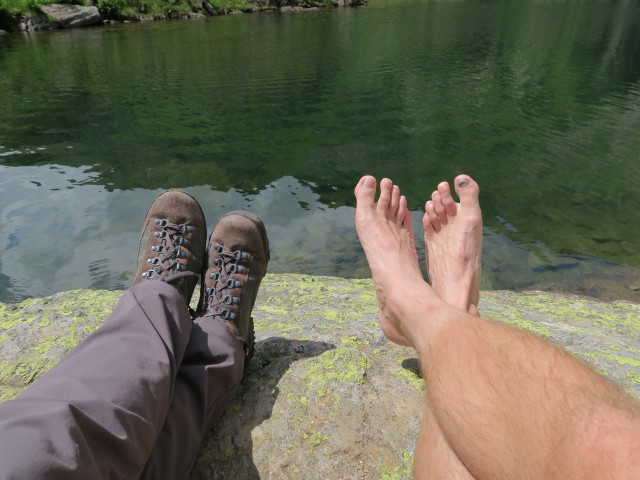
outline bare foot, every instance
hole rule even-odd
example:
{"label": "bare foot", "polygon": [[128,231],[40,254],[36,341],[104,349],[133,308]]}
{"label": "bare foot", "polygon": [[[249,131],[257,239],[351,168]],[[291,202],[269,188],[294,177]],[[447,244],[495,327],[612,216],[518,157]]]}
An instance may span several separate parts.
{"label": "bare foot", "polygon": [[423,218],[426,248],[427,268],[432,287],[439,297],[448,303],[463,311],[477,314],[478,310],[482,243],[482,217],[478,200],[479,188],[476,182],[467,175],[458,175],[454,181],[456,191],[461,203],[456,203],[451,195],[449,184],[445,182],[440,183],[437,190],[433,192],[432,199],[425,204],[425,214]]}
{"label": "bare foot", "polygon": [[370,266],[381,311],[380,316],[381,327],[385,336],[395,343],[407,346],[413,346],[410,336],[400,323],[399,318],[405,316],[405,309],[416,303],[415,299],[433,296],[420,271],[411,222],[411,215],[407,208],[406,198],[400,195],[400,190],[388,179],[383,179],[380,183],[380,194],[377,204],[374,200],[376,189],[376,179],[370,176],[364,176],[355,187],[355,195],[357,199],[356,216],[356,228]]}

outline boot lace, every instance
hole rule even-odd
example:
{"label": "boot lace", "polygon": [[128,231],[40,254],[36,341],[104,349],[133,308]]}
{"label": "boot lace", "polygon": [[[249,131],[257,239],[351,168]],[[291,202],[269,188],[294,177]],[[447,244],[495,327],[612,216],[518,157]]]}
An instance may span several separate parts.
{"label": "boot lace", "polygon": [[161,239],[160,244],[152,246],[151,250],[157,253],[156,257],[146,260],[151,265],[151,269],[141,274],[142,278],[149,279],[160,277],[160,280],[167,282],[172,282],[181,278],[197,274],[187,271],[185,265],[179,262],[182,259],[186,259],[187,255],[180,247],[188,247],[190,242],[183,236],[193,231],[193,227],[185,224],[179,224],[171,223],[164,219],[157,219],[153,222],[163,230],[154,233],[154,236]]}
{"label": "boot lace", "polygon": [[234,278],[235,273],[242,274],[246,271],[245,267],[238,264],[238,261],[250,258],[249,253],[238,250],[234,251],[225,250],[222,245],[215,243],[212,248],[220,255],[212,261],[214,266],[218,267],[217,271],[210,273],[209,278],[215,281],[213,286],[205,289],[205,300],[202,305],[203,311],[206,311],[205,316],[213,317],[218,316],[225,320],[234,320],[237,315],[229,310],[229,306],[240,303],[240,299],[228,293],[228,290],[242,287],[242,282]]}

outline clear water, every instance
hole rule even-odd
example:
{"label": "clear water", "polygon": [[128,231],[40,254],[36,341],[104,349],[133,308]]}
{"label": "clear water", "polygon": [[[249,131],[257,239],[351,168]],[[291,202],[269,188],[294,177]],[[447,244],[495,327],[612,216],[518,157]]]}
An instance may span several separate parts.
{"label": "clear water", "polygon": [[353,187],[363,173],[391,177],[406,194],[419,226],[420,208],[438,183],[464,171],[479,180],[485,221],[483,288],[512,289],[541,288],[640,301],[640,3],[631,1],[610,2],[372,1],[368,7],[292,14],[257,14],[20,35],[0,35],[0,246],[0,301],[13,301],[75,288],[125,289],[132,282],[139,227],[150,202],[161,190],[180,187],[199,198],[210,226],[228,209],[248,208],[264,218],[273,248],[270,271],[361,277],[370,275],[353,226]]}

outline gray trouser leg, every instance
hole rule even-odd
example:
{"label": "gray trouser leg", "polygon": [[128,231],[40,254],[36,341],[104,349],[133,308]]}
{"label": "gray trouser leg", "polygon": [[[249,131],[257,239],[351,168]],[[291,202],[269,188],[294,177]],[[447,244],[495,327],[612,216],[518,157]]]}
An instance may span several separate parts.
{"label": "gray trouser leg", "polygon": [[142,476],[146,479],[181,479],[186,477],[191,469],[205,434],[229,403],[242,378],[244,363],[244,351],[241,341],[232,334],[221,320],[203,317],[195,320],[183,361],[179,369],[172,403],[164,425],[151,454]]}
{"label": "gray trouser leg", "polygon": [[191,334],[192,323],[184,301],[173,287],[158,280],[136,286],[127,291],[107,320],[53,368],[14,400],[0,404],[0,479],[63,479],[137,478],[147,461],[170,408],[175,387],[175,379]]}

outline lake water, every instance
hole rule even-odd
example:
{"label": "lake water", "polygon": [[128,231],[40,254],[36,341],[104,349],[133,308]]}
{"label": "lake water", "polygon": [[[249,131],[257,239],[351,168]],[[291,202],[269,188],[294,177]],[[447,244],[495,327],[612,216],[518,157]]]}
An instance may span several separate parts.
{"label": "lake water", "polygon": [[0,301],[13,301],[75,288],[125,289],[134,275],[138,232],[149,203],[162,189],[181,188],[199,198],[210,226],[228,209],[248,208],[264,218],[273,248],[269,271],[360,277],[370,276],[353,225],[353,187],[363,173],[393,178],[407,196],[418,227],[422,205],[438,182],[467,172],[480,182],[485,225],[483,288],[519,290],[537,288],[640,301],[640,2],[406,1],[372,0],[369,7],[283,14],[235,15],[204,20],[160,22],[0,37],[0,257]]}

